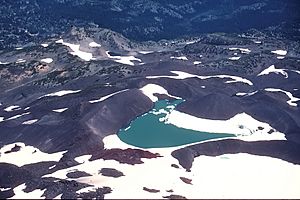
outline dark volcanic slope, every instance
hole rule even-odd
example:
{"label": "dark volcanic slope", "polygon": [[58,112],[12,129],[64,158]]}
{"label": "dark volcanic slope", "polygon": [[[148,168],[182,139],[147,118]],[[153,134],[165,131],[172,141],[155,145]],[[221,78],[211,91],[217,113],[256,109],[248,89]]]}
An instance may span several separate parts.
{"label": "dark volcanic slope", "polygon": [[192,167],[193,160],[197,157],[202,155],[211,156],[219,156],[225,154],[247,153],[256,155],[265,156],[269,156],[286,160],[295,164],[300,164],[300,145],[296,143],[287,141],[261,141],[249,142],[238,140],[222,140],[218,141],[215,141],[186,147],[172,152],[173,156],[178,159],[181,166],[188,170]]}
{"label": "dark volcanic slope", "polygon": [[[74,44],[80,44],[80,50],[92,55],[94,60],[86,61],[77,56],[71,55],[72,49],[56,42],[52,39],[44,42],[50,46],[33,45],[20,50],[4,51],[0,54],[1,91],[0,102],[0,115],[4,121],[0,123],[0,128],[3,138],[2,145],[18,141],[33,145],[46,152],[55,152],[72,148],[80,154],[85,148],[94,149],[95,137],[102,138],[110,134],[116,133],[121,127],[125,127],[132,119],[150,110],[153,105],[151,101],[138,90],[147,83],[157,84],[168,90],[170,94],[187,99],[177,109],[197,117],[216,119],[228,119],[239,113],[244,112],[252,116],[256,119],[268,123],[277,130],[286,134],[287,138],[299,143],[299,111],[298,106],[292,106],[287,103],[290,97],[282,92],[267,92],[265,88],[275,88],[290,92],[296,99],[298,96],[299,76],[299,42],[288,40],[280,40],[262,34],[258,37],[250,33],[240,36],[236,35],[216,34],[199,36],[194,42],[180,40],[170,41],[166,44],[160,43],[133,43],[119,34],[95,27],[85,28],[73,28],[71,32],[63,37],[64,41]],[[189,78],[181,80],[167,78],[147,79],[148,75],[172,75],[171,70],[182,71],[201,76],[215,76],[225,74],[229,78]],[[123,56],[131,56],[138,60],[129,65],[118,63],[116,58],[107,56],[106,51],[117,52]],[[256,76],[262,71],[272,65],[284,70],[288,77],[280,73],[270,73],[266,75]],[[41,96],[63,90],[81,90],[76,93],[63,96]],[[127,90],[104,101],[94,104],[88,102],[122,90]],[[232,80],[229,76],[242,77],[250,81],[251,85],[240,82],[232,83],[225,83]],[[288,53],[284,59],[278,59],[276,54],[270,52],[279,49],[286,49]],[[92,40],[101,43],[101,47],[93,48],[88,45]],[[21,123],[37,118],[37,123],[28,126]],[[21,107],[8,112],[3,109],[14,105]],[[145,54],[139,53],[140,50],[150,50],[154,53]],[[67,108],[66,112],[58,113],[52,110]],[[239,49],[229,50],[234,47],[251,50],[246,53]],[[54,62],[46,63],[44,58],[51,58]],[[236,95],[239,93],[253,93],[253,95]],[[181,56],[185,56],[187,60],[177,60]],[[231,57],[239,57],[239,60],[230,60]],[[18,115],[23,115],[15,119],[7,120]],[[194,64],[195,60],[200,63]]]}

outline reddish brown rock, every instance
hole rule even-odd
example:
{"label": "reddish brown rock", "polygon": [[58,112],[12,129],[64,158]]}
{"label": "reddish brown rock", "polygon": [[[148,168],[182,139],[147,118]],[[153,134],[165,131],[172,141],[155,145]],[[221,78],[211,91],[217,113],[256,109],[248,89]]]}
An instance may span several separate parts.
{"label": "reddish brown rock", "polygon": [[160,157],[160,155],[158,154],[151,153],[151,152],[138,149],[130,149],[132,148],[124,149],[119,149],[115,148],[117,149],[107,149],[100,152],[98,154],[93,156],[90,160],[102,159],[107,160],[115,160],[121,163],[131,164],[132,165],[137,164],[141,164],[144,162],[140,159],[145,158],[150,159]]}
{"label": "reddish brown rock", "polygon": [[173,195],[173,194],[168,196],[163,196],[163,198],[172,199],[188,199],[186,197],[179,195],[175,195],[177,194]]}
{"label": "reddish brown rock", "polygon": [[156,193],[160,192],[160,190],[154,189],[150,189],[146,187],[143,187],[143,190],[151,193]]}
{"label": "reddish brown rock", "polygon": [[191,181],[192,183],[192,179],[189,179],[184,177],[180,177],[180,178],[183,182],[187,184],[191,184],[192,185]]}
{"label": "reddish brown rock", "polygon": [[175,164],[171,164],[171,167],[177,168],[178,170],[179,166]]}

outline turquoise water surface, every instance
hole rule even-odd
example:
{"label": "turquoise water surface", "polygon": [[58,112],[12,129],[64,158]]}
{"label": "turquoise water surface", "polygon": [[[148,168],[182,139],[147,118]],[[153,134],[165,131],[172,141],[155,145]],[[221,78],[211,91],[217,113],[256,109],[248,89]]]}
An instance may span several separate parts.
{"label": "turquoise water surface", "polygon": [[[137,147],[146,148],[169,147],[182,145],[197,142],[203,141],[216,138],[230,137],[234,137],[234,134],[222,133],[212,133],[196,131],[177,127],[174,125],[165,123],[162,118],[179,104],[183,102],[183,100],[174,100],[176,101],[161,100],[156,102],[154,109],[132,121],[129,127],[119,130],[118,136],[122,141],[126,143]],[[164,113],[156,114],[154,113],[158,111],[163,111]]]}

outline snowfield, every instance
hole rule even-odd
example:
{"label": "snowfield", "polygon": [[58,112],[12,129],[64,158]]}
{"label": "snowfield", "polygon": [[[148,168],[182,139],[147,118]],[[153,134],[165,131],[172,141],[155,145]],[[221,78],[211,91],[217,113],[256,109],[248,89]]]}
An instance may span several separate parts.
{"label": "snowfield", "polygon": [[[158,153],[162,156],[154,159],[143,159],[143,164],[132,165],[124,164],[110,160],[100,160],[89,161],[90,155],[86,155],[75,158],[75,160],[83,164],[66,169],[60,170],[44,176],[45,177],[67,178],[66,173],[73,171],[83,171],[93,175],[88,177],[83,177],[75,179],[68,179],[93,185],[79,191],[81,192],[93,191],[98,187],[109,186],[113,191],[109,194],[105,195],[105,199],[121,198],[142,199],[148,198],[153,199],[157,198],[160,199],[164,196],[171,195],[166,190],[173,190],[175,194],[181,195],[187,198],[244,198],[248,197],[255,198],[296,198],[300,196],[300,192],[297,187],[300,183],[300,166],[296,165],[274,158],[252,155],[244,153],[234,154],[226,154],[214,157],[204,156],[196,157],[190,172],[180,167],[178,169],[170,166],[173,164],[179,165],[177,160],[171,156],[171,152],[185,146],[177,147],[153,149],[146,149],[153,153]],[[124,149],[131,148],[137,148],[124,143],[115,135],[111,135],[104,138],[104,144],[106,149],[120,148]],[[97,171],[103,167],[116,169],[125,175],[117,178],[104,176]],[[143,187],[159,190],[157,193],[150,193],[143,190]],[[184,183],[179,177],[183,177],[191,180],[191,184]],[[199,188],[204,191],[199,193]]]}
{"label": "snowfield", "polygon": [[38,99],[45,97],[53,97],[57,96],[60,97],[65,95],[77,93],[81,92],[81,90],[63,90],[56,92],[47,94],[40,97]]}
{"label": "snowfield", "polygon": [[94,48],[101,47],[101,45],[93,41],[94,42],[90,42],[89,45],[90,47]]}
{"label": "snowfield", "polygon": [[[15,143],[3,146],[0,150],[1,155],[0,160],[0,162],[3,162],[12,164],[16,165],[20,167],[24,165],[29,164],[46,161],[54,161],[58,162],[66,151],[51,154],[45,153],[34,147],[25,144],[20,142],[16,142],[18,143]],[[12,149],[16,144],[22,148],[17,152],[5,153],[6,152]]]}
{"label": "snowfield", "polygon": [[154,84],[149,84],[139,89],[153,102],[159,101],[157,100],[159,99],[155,96],[154,95],[155,93],[159,94],[163,94],[167,95],[176,99],[181,99],[178,97],[170,95],[166,89],[158,85]]}
{"label": "snowfield", "polygon": [[94,60],[92,53],[85,52],[81,50],[80,49],[80,45],[68,43],[63,41],[63,39],[59,39],[61,40],[56,41],[56,43],[61,44],[68,47],[73,51],[69,53],[75,56],[77,56],[83,60],[88,61]]}
{"label": "snowfield", "polygon": [[285,73],[285,69],[276,69],[274,65],[269,66],[271,67],[265,69],[261,72],[258,74],[258,76],[267,75],[271,73],[282,74],[284,76],[286,77],[284,78],[288,78],[288,75],[286,71]]}
{"label": "snowfield", "polygon": [[107,54],[108,58],[114,59],[114,61],[120,63],[128,65],[134,66],[133,60],[134,61],[142,62],[142,60],[133,56],[111,56],[109,53],[109,51],[106,51],[106,56]]}
{"label": "snowfield", "polygon": [[[247,153],[227,154],[213,157],[207,156],[200,156],[195,158],[190,172],[186,171],[171,154],[173,151],[190,145],[225,139],[219,138],[175,147],[143,149],[154,153],[158,153],[161,157],[149,159],[143,158],[143,164],[129,165],[113,160],[98,159],[90,162],[91,155],[83,155],[75,158],[79,165],[68,167],[45,175],[42,177],[52,177],[69,180],[92,185],[76,192],[83,192],[94,191],[99,187],[109,186],[113,191],[105,195],[106,199],[120,198],[141,199],[160,199],[171,194],[168,190],[173,190],[172,194],[181,195],[188,198],[300,198],[300,192],[298,188],[300,182],[300,166],[272,157],[252,155]],[[262,122],[245,113],[240,113],[227,120],[215,120],[200,118],[175,110],[173,106],[168,106],[169,111],[161,109],[152,114],[165,114],[160,123],[172,124],[178,127],[199,131],[218,133],[231,133],[237,135],[234,139],[248,141],[286,140],[285,135],[277,131],[267,123]],[[20,143],[14,143],[0,148],[0,162],[4,162],[22,166],[27,164],[45,161],[54,161],[58,162],[66,151],[50,154],[45,153],[36,148]],[[156,84],[148,84],[139,89],[154,103],[159,99],[153,94],[164,94],[177,99],[181,98],[173,96],[164,88]],[[116,148],[125,149],[129,148],[142,149],[122,142],[116,134],[112,134],[103,139],[104,149],[112,149]],[[13,189],[16,195],[12,198],[40,198],[45,190],[35,190],[29,193],[24,193],[25,184],[21,184]],[[123,173],[125,175],[116,178],[104,175],[98,172],[102,168],[111,168]],[[73,178],[68,178],[67,173],[77,171],[84,171],[92,176]],[[127,90],[122,90],[89,102],[92,103],[100,102],[104,100]],[[184,72],[176,74],[181,78],[196,76]],[[5,154],[16,145],[22,146],[19,151]],[[156,194],[145,191],[143,187],[157,190]],[[28,121],[24,124],[35,123],[37,119]],[[51,93],[55,96],[69,93]],[[184,182],[182,178],[189,180],[190,184]],[[271,134],[267,133],[271,129],[275,130]],[[265,89],[269,91],[280,91],[273,89]],[[249,95],[249,93],[240,93],[240,95]],[[57,166],[53,164],[49,169]],[[172,167],[175,163],[178,167]]]}

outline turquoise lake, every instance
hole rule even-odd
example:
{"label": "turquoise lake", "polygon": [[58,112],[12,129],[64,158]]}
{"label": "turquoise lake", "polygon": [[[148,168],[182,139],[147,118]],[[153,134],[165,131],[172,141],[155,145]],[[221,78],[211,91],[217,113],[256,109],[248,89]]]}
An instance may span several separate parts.
{"label": "turquoise lake", "polygon": [[147,113],[139,117],[132,121],[128,127],[120,130],[118,136],[122,141],[126,143],[137,147],[146,148],[170,147],[183,145],[186,144],[203,141],[216,138],[233,137],[235,136],[233,134],[225,133],[212,133],[196,131],[177,127],[174,125],[165,123],[163,118],[175,108],[179,104],[183,102],[183,100],[167,101],[169,100],[161,100],[156,102],[153,109]]}

